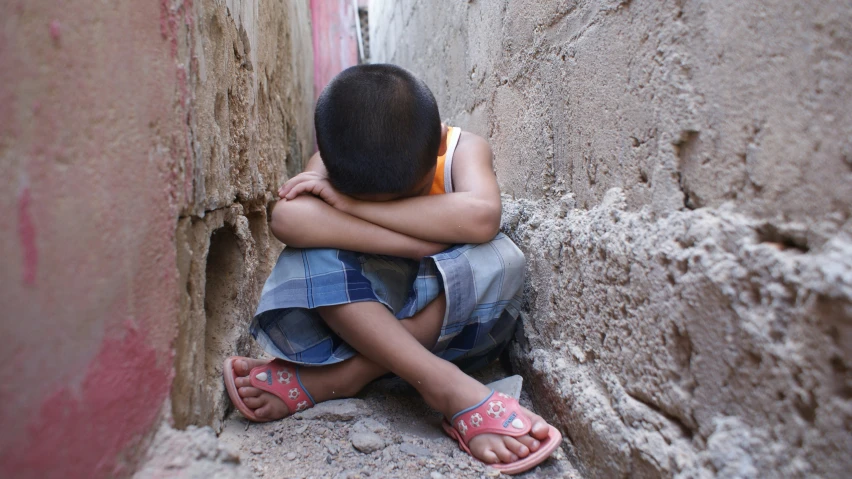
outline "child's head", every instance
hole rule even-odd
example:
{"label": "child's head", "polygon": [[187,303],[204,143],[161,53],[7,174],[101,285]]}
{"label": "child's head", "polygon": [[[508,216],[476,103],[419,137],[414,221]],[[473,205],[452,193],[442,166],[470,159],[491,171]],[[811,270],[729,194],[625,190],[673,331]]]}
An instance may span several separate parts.
{"label": "child's head", "polygon": [[401,196],[406,195],[432,181],[441,139],[441,127],[438,107],[433,95],[426,85],[406,70],[392,65],[375,64],[354,66],[338,74],[323,91],[318,100],[315,113],[315,127],[320,154],[329,174],[329,182],[342,193],[352,195],[382,195]]}

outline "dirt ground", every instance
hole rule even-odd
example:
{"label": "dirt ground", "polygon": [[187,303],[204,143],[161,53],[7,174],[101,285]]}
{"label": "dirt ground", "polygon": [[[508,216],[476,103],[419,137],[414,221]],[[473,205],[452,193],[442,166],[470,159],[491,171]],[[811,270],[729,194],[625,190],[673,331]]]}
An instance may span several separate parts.
{"label": "dirt ground", "polygon": [[[433,479],[499,477],[498,471],[484,466],[459,449],[456,443],[444,434],[440,426],[441,416],[426,405],[413,389],[400,381],[386,380],[372,384],[357,398],[329,402],[284,420],[262,424],[249,423],[238,413],[232,413],[226,422],[219,441],[238,453],[241,462],[260,478],[400,478],[420,477]],[[534,478],[577,478],[581,477],[567,459],[568,443],[539,467],[519,477]],[[489,382],[506,377],[506,372],[496,365],[479,373],[479,380]],[[522,392],[520,401],[529,408],[529,400]]]}

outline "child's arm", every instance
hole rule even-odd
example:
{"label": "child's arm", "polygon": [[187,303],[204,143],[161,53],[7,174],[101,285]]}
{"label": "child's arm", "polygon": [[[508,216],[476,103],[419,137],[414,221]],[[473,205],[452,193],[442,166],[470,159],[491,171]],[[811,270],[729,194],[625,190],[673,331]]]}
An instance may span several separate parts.
{"label": "child's arm", "polygon": [[[276,237],[287,245],[300,248],[315,247],[327,247],[374,254],[383,254],[416,259],[445,250],[447,245],[422,240],[389,230],[339,211],[320,199],[309,195],[304,195],[293,199],[279,201],[273,209],[271,227]],[[313,172],[324,178],[327,172],[317,152],[309,161],[304,171]]]}
{"label": "child's arm", "polygon": [[335,248],[365,253],[390,255],[418,260],[425,256],[445,250],[448,245],[418,239],[379,226],[337,210],[320,199],[309,195],[303,195],[292,200],[280,200],[273,209],[270,227],[277,238],[289,246],[300,248]]}
{"label": "child's arm", "polygon": [[491,240],[499,230],[501,210],[500,192],[492,165],[492,152],[486,140],[470,133],[463,132],[455,152],[452,171],[455,192],[441,195],[423,196],[385,202],[373,202],[361,201],[338,194],[321,176],[314,180],[304,181],[281,190],[290,199],[304,193],[310,193],[320,197],[340,211],[387,229],[412,237],[436,243],[482,243]]}

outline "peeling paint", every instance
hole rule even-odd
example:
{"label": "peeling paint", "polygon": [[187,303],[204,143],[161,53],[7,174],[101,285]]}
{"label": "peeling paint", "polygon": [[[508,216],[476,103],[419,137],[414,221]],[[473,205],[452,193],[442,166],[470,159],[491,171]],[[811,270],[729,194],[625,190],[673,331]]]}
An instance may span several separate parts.
{"label": "peeling paint", "polygon": [[166,397],[173,373],[171,367],[163,367],[157,350],[152,348],[144,332],[128,324],[123,332],[103,341],[100,351],[84,373],[84,378],[79,391],[70,390],[59,378],[53,376],[50,369],[44,371],[40,379],[57,384],[40,405],[29,410],[27,415],[32,418],[25,437],[19,438],[18,446],[2,453],[3,473],[15,478],[85,477],[94,478],[121,475],[126,465],[121,462],[121,454],[128,447],[142,445],[141,441],[160,412],[156,404],[149,404],[153,399]]}
{"label": "peeling paint", "polygon": [[54,42],[58,43],[61,37],[61,25],[59,21],[55,19],[50,22],[49,28],[49,32],[51,37]]}
{"label": "peeling paint", "polygon": [[33,219],[30,206],[31,198],[30,187],[25,185],[18,197],[17,220],[19,240],[23,259],[22,279],[23,283],[29,286],[34,286],[36,282],[38,261],[38,251],[35,225]]}

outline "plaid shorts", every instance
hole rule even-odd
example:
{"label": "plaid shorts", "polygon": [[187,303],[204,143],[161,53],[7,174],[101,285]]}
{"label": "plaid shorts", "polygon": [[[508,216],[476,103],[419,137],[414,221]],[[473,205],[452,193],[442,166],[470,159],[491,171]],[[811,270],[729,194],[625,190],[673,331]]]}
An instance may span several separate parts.
{"label": "plaid shorts", "polygon": [[433,349],[433,353],[466,369],[474,369],[495,359],[513,335],[520,309],[525,261],[523,254],[511,240],[501,233],[489,243],[457,245],[419,262],[391,256],[363,254],[344,250],[286,248],[281,254],[263,289],[258,309],[249,329],[261,347],[270,355],[300,364],[323,365],[336,363],[355,356],[356,351],[336,335],[321,319],[315,308],[365,301],[376,301],[383,304],[399,319],[409,318],[421,310],[441,293],[445,293],[447,305],[439,339]]}

